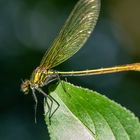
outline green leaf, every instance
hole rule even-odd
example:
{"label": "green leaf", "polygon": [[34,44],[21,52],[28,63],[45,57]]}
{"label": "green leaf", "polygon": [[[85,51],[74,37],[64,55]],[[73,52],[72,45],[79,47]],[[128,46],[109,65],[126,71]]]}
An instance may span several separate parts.
{"label": "green leaf", "polygon": [[[138,119],[130,111],[118,104],[104,96],[94,91],[76,86],[73,85],[69,83],[61,81],[56,87],[55,90],[50,92],[50,94],[60,105],[60,106],[51,118],[51,124],[49,123],[48,114],[46,113],[45,118],[46,124],[48,125],[48,129],[50,134],[51,140],[140,140],[140,124]],[[57,103],[53,102],[52,108],[52,112],[57,106]],[[44,105],[45,109],[45,113],[48,111],[48,107],[46,103]],[[46,101],[50,104],[49,100]]]}

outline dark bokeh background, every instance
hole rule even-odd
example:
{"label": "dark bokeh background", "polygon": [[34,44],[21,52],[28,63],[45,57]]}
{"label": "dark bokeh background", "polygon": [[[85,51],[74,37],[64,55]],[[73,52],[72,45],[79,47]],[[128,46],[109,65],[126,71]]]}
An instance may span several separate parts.
{"label": "dark bokeh background", "polygon": [[[37,115],[38,124],[34,124],[34,109],[33,111],[34,102],[31,95],[25,96],[20,91],[21,80],[29,77],[32,71],[39,63],[44,53],[61,28],[77,0],[72,0],[68,1],[64,0],[1,0],[0,3],[0,69],[1,73],[0,78],[0,140],[13,140],[17,139],[22,140],[45,140],[49,139],[47,133],[47,128],[46,128],[43,116],[43,110],[42,97],[38,95],[40,102]],[[58,70],[79,70],[97,68],[140,61],[140,17],[139,15],[140,11],[139,4],[140,6],[140,1],[136,0],[115,0],[117,1],[107,0],[102,2],[101,12],[99,20],[95,30],[86,44],[79,52],[70,59],[56,68]],[[136,72],[126,72],[124,73],[85,77],[78,77],[68,78],[69,81],[75,84],[95,90],[106,95],[134,112],[140,118],[140,73]]]}

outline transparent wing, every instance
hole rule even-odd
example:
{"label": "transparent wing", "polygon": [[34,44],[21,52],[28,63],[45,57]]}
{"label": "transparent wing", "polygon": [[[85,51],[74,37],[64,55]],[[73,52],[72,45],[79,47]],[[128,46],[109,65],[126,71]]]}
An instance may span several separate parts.
{"label": "transparent wing", "polygon": [[49,69],[58,65],[66,60],[76,53],[84,44],[93,30],[97,21],[99,15],[100,5],[100,0],[80,0],[76,5],[70,15],[63,27],[58,36],[54,41],[52,45],[48,51],[45,54],[41,62],[40,66],[43,66]]}

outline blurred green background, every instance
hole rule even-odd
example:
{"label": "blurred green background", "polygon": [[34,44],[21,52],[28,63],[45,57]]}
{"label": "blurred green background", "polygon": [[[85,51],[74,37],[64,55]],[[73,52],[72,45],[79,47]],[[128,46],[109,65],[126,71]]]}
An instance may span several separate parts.
{"label": "blurred green background", "polygon": [[[0,140],[13,140],[17,139],[22,140],[45,140],[49,139],[43,116],[43,97],[38,94],[39,102],[37,117],[37,124],[34,123],[34,102],[31,94],[24,96],[20,89],[21,80],[29,77],[32,71],[39,63],[43,55],[61,28],[77,0],[72,0],[68,1],[64,0],[1,0],[0,3],[0,72],[1,70],[0,81]],[[140,11],[139,4],[140,6],[140,1],[136,0],[115,0],[117,1],[108,0],[104,1],[102,0],[102,4],[100,16],[96,28],[89,39],[85,46],[75,55],[73,57],[56,68],[58,70],[80,70],[97,68],[136,62],[140,62],[140,17],[139,15]],[[140,73],[136,72],[126,72],[122,73],[96,76],[84,77],[74,77],[68,78],[68,81],[74,84],[89,88],[97,91],[107,96],[129,109],[136,114],[136,116],[140,117]]]}

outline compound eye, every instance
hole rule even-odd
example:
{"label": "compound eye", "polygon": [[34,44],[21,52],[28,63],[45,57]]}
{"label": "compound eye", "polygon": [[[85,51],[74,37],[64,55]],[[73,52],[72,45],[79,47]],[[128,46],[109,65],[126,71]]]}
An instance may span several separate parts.
{"label": "compound eye", "polygon": [[27,80],[21,84],[21,91],[25,93],[26,94],[28,94],[30,86],[30,84],[29,80]]}

